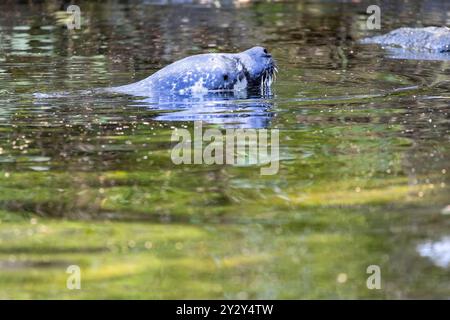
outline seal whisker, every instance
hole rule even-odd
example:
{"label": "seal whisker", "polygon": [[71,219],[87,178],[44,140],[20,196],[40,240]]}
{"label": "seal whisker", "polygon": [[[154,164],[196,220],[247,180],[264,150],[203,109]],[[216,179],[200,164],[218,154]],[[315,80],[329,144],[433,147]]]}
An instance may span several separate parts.
{"label": "seal whisker", "polygon": [[265,90],[266,92],[267,70],[264,70],[264,71],[261,77],[261,94],[264,94]]}

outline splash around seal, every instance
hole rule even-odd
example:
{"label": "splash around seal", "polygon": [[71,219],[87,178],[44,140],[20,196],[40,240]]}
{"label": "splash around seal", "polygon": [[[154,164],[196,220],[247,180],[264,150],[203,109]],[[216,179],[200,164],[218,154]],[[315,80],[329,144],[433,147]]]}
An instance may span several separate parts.
{"label": "splash around seal", "polygon": [[262,94],[270,93],[270,87],[276,75],[277,69],[275,61],[265,48],[257,46],[240,53],[214,53],[194,55],[177,61],[163,68],[147,78],[132,84],[117,87],[109,88],[108,91],[139,96],[151,96],[164,94],[175,95],[189,95],[198,93],[217,92],[228,92],[257,90]]}

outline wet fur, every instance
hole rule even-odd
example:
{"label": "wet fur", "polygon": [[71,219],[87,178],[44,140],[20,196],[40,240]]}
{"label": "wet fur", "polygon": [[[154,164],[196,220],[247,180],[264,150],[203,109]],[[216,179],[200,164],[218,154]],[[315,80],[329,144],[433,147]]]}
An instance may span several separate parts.
{"label": "wet fur", "polygon": [[132,84],[108,89],[108,91],[141,96],[150,96],[166,94],[175,95],[190,95],[203,92],[227,92],[239,90],[258,91],[262,94],[269,94],[271,85],[276,78],[277,68],[276,63],[266,49],[259,47],[254,47],[243,52],[235,54],[220,53],[195,55],[177,61],[163,68],[147,78]]}

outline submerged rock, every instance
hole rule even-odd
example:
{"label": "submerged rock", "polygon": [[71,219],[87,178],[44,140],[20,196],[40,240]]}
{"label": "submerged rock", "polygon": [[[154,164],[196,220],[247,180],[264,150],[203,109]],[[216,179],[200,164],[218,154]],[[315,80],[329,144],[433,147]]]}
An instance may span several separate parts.
{"label": "submerged rock", "polygon": [[446,27],[407,28],[406,27],[394,30],[384,35],[364,39],[359,42],[366,44],[379,44],[383,46],[388,46],[420,51],[428,51],[438,53],[450,52],[450,28]]}

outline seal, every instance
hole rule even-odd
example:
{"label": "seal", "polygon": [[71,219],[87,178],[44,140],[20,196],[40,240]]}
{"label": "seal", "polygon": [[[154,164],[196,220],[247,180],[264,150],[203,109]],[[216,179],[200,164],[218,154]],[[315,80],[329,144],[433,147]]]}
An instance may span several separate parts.
{"label": "seal", "polygon": [[111,88],[107,91],[139,96],[170,95],[190,95],[198,93],[240,91],[244,90],[251,91],[257,89],[263,94],[270,93],[270,87],[276,75],[277,66],[275,61],[265,48],[258,46],[239,53],[214,53],[194,55],[177,61],[165,67],[148,77],[140,81],[127,85]]}

